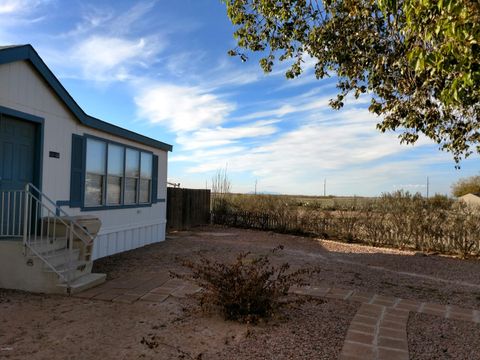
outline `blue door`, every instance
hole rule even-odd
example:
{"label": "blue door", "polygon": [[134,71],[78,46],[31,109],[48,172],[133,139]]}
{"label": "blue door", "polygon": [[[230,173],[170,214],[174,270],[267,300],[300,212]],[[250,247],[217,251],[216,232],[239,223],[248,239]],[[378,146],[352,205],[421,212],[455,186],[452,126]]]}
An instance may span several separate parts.
{"label": "blue door", "polygon": [[7,116],[1,114],[0,119],[0,209],[1,213],[0,220],[0,235],[6,236],[18,234],[21,226],[23,203],[21,193],[14,190],[23,190],[26,184],[35,180],[36,138],[36,124]]}

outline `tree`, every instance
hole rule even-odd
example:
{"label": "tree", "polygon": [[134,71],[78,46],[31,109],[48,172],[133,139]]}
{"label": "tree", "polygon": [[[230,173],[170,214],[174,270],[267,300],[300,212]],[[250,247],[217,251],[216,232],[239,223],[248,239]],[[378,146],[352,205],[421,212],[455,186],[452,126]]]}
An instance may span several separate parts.
{"label": "tree", "polygon": [[296,78],[304,69],[304,59],[309,56],[315,59],[315,75],[319,79],[334,75],[338,77],[338,95],[330,103],[335,110],[342,107],[348,94],[353,94],[355,98],[365,93],[371,95],[370,112],[381,116],[377,127],[380,131],[398,131],[401,143],[416,143],[421,133],[438,143],[441,149],[450,151],[457,162],[475,152],[480,153],[480,4],[477,0],[326,0],[322,2],[317,0],[222,0],[226,3],[228,16],[236,27],[234,34],[238,47],[228,53],[240,56],[243,61],[249,59],[242,49],[265,54],[259,62],[265,72],[271,72],[275,62],[289,61],[286,78]]}
{"label": "tree", "polygon": [[453,196],[458,197],[465,195],[469,193],[476,194],[480,194],[480,176],[474,176],[470,177],[461,179],[457,182],[452,185],[452,192]]}

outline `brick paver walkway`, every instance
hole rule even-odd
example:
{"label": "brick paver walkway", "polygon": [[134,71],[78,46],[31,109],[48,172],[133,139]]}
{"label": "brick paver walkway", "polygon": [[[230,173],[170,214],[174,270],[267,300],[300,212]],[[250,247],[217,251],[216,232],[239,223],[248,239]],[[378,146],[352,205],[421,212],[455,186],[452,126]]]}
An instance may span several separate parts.
{"label": "brick paver walkway", "polygon": [[124,279],[116,279],[101,285],[73,295],[75,297],[88,299],[109,301],[125,303],[133,303],[137,301],[141,301],[161,303],[169,297],[182,297],[197,292],[201,289],[194,285],[179,279],[171,279],[168,274],[159,273],[143,279],[135,277]]}
{"label": "brick paver walkway", "polygon": [[290,292],[302,295],[340,299],[351,301],[357,301],[362,303],[350,325],[340,357],[341,360],[408,360],[407,322],[410,311],[425,313],[452,319],[480,323],[480,310],[468,309],[454,306],[409,300],[353,290],[324,286],[308,286],[299,288],[292,288]]}
{"label": "brick paver walkway", "polygon": [[[469,309],[453,306],[410,300],[347,289],[318,285],[320,286],[293,287],[290,292],[301,295],[339,299],[358,302],[362,303],[351,323],[340,356],[340,360],[408,360],[407,322],[410,311],[425,313],[452,319],[480,323],[480,310]],[[199,287],[179,279],[171,279],[167,273],[160,273],[141,279],[134,277],[109,281],[99,286],[74,295],[81,298],[125,303],[144,302],[161,303],[169,297],[184,297],[190,294],[200,291]]]}

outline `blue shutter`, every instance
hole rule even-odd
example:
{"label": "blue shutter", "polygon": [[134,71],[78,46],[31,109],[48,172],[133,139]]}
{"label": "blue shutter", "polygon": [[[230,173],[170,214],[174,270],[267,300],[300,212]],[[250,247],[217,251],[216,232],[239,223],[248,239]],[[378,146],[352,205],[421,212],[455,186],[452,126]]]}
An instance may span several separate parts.
{"label": "blue shutter", "polygon": [[84,137],[79,135],[73,134],[72,139],[71,167],[70,186],[70,207],[82,207],[84,188],[84,180],[85,156],[84,158],[86,142]]}
{"label": "blue shutter", "polygon": [[153,158],[152,171],[152,183],[151,202],[153,203],[157,203],[158,183],[158,156],[154,155],[153,154],[152,160]]}

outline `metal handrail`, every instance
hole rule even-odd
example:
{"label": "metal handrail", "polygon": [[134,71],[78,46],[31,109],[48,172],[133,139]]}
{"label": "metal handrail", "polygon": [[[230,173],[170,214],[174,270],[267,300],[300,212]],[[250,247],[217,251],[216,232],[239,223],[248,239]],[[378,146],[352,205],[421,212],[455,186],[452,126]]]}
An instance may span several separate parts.
{"label": "metal handrail", "polygon": [[[55,209],[57,213],[63,214],[63,216],[67,218],[70,223],[74,225],[82,231],[91,241],[86,242],[74,229],[72,229],[74,233],[79,239],[83,241],[85,245],[89,245],[93,242],[94,238],[91,234],[72,217],[60,207],[52,200],[48,196],[43,193],[35,186],[31,183],[28,183],[25,188],[26,192],[31,194],[38,202],[42,203],[43,199],[46,199]],[[41,195],[42,201],[34,195],[30,190],[32,187],[37,193]],[[68,224],[59,216],[55,216],[68,228],[69,228]]]}
{"label": "metal handrail", "polygon": [[31,246],[28,246],[30,251],[37,257],[41,259],[48,267],[66,282],[69,283],[69,278],[64,275],[57,270],[51,263],[36,250]]}
{"label": "metal handrail", "polygon": [[23,190],[16,190],[0,191],[0,236],[15,237],[22,237],[23,243],[24,255],[32,254],[41,260],[48,271],[52,271],[67,284],[68,289],[77,269],[78,253],[76,253],[74,242],[77,238],[85,246],[84,251],[93,243],[94,237],[89,233],[87,228],[83,227],[52,200],[31,183],[28,183]]}

